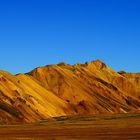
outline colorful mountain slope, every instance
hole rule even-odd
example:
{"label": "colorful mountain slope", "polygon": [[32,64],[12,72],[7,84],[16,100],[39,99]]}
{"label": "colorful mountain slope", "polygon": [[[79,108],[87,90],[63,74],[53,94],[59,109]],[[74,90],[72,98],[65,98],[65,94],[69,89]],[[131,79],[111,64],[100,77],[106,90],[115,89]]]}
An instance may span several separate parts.
{"label": "colorful mountain slope", "polygon": [[0,71],[0,123],[19,122],[36,122],[34,121],[55,117],[73,115],[88,115],[108,113],[119,113],[140,112],[140,73],[135,74],[122,72],[118,73],[114,71],[107,66],[102,62],[98,60],[87,63],[83,64],[76,64],[72,66],[64,63],[60,63],[56,65],[50,65],[42,67],[37,68],[32,71],[28,73],[24,74],[13,75],[7,72]]}

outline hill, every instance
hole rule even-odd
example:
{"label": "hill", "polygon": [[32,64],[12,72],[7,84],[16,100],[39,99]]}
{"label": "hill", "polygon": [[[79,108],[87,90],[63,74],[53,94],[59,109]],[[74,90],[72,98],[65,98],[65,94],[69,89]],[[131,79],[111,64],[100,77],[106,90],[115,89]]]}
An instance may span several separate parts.
{"label": "hill", "polygon": [[79,64],[71,65],[63,63],[64,62],[54,65],[49,65],[42,67],[36,68],[30,72],[25,74],[21,74],[13,75],[9,73],[4,71],[0,71],[0,123],[3,124],[7,123],[24,122],[33,122],[44,119],[63,116],[80,115],[108,114],[121,113],[140,113],[140,73],[115,72],[105,64],[99,60],[96,60],[91,62],[83,64]]}

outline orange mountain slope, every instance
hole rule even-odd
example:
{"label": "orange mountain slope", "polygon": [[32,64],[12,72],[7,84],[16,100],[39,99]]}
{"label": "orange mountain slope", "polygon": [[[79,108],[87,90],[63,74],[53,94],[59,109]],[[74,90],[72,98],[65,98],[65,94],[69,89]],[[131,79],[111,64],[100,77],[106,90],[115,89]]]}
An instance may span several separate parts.
{"label": "orange mountain slope", "polygon": [[118,73],[114,71],[100,61],[96,60],[88,63],[82,64],[76,64],[72,66],[64,63],[60,63],[56,65],[50,65],[42,67],[37,68],[32,71],[28,73],[24,74],[13,75],[9,73],[4,71],[0,71],[0,123],[28,122],[36,122],[34,121],[55,117],[73,115],[88,115],[110,113],[123,113],[140,112],[140,74],[138,73],[135,74],[122,72]]}

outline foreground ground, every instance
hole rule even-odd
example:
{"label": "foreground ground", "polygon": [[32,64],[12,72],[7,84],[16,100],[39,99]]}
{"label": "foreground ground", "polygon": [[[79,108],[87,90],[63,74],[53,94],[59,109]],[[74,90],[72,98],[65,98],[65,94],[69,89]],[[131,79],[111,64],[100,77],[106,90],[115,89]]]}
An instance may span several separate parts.
{"label": "foreground ground", "polygon": [[86,117],[82,116],[68,117],[55,118],[55,120],[45,120],[32,124],[26,124],[18,125],[20,124],[10,125],[1,125],[0,128],[0,140],[79,140],[77,139],[86,140],[129,140],[127,139],[139,140],[140,138],[140,114],[119,114],[115,115],[110,115],[94,116],[90,116]]}

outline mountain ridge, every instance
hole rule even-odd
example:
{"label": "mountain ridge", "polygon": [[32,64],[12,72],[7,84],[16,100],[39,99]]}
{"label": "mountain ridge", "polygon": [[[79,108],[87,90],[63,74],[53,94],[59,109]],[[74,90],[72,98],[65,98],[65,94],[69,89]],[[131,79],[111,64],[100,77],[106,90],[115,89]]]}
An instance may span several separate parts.
{"label": "mountain ridge", "polygon": [[33,122],[44,119],[62,116],[77,115],[87,115],[102,114],[123,113],[140,112],[140,73],[115,72],[104,63],[99,60],[94,60],[96,61],[87,62],[84,64],[76,64],[72,65],[66,64],[62,62],[58,64],[51,65],[47,65],[42,67],[38,67],[27,73],[23,74],[19,74],[13,75],[9,73],[4,71],[0,71],[0,123],[2,124],[6,123],[23,122]]}

